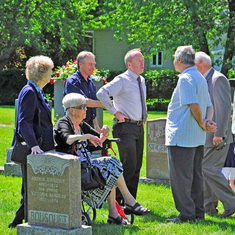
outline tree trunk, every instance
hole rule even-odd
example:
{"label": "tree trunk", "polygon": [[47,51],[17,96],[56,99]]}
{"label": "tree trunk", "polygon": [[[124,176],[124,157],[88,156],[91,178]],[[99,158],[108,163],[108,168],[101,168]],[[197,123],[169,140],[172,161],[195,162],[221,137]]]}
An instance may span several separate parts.
{"label": "tree trunk", "polygon": [[235,16],[235,1],[231,0],[228,0],[229,6],[229,13],[230,11],[229,20],[229,25],[227,34],[227,38],[225,48],[224,56],[223,61],[221,73],[222,72],[226,77],[230,68],[231,70],[232,64],[232,60],[234,56],[235,46],[235,40],[234,42],[235,34],[235,26],[234,22]]}

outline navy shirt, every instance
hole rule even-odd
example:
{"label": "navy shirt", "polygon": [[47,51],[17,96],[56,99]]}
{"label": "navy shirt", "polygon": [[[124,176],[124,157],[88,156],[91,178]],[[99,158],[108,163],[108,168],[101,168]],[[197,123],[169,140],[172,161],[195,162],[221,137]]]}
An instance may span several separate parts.
{"label": "navy shirt", "polygon": [[[66,94],[73,93],[78,93],[82,94],[85,98],[89,98],[93,100],[97,100],[96,93],[96,89],[91,77],[90,76],[87,78],[87,82],[85,79],[82,75],[78,69],[76,72],[66,79],[66,81],[64,89],[64,97]],[[90,108],[88,107],[87,109],[86,118],[85,120],[91,121],[91,120],[95,119],[96,115],[96,108]]]}

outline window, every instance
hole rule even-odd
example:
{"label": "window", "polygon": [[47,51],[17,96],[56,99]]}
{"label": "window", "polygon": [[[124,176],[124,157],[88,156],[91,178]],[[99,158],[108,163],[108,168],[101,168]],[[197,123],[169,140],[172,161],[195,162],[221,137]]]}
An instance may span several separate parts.
{"label": "window", "polygon": [[163,52],[157,52],[156,54],[152,54],[151,58],[150,59],[150,66],[153,67],[162,67],[163,65],[163,57],[162,59],[163,55]]}

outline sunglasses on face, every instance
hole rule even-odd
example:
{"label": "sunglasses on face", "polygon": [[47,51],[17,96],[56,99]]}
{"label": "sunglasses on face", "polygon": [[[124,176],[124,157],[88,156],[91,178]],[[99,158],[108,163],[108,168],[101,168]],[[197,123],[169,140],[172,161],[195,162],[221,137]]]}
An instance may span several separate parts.
{"label": "sunglasses on face", "polygon": [[87,105],[86,104],[82,104],[82,105],[74,107],[70,107],[70,108],[79,109],[86,109],[87,107]]}

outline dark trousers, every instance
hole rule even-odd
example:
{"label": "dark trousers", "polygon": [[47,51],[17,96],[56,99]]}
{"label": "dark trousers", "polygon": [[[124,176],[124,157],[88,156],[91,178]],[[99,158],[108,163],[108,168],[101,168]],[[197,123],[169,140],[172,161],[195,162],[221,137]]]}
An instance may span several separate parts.
{"label": "dark trousers", "polygon": [[170,176],[171,186],[176,208],[180,213],[179,218],[182,220],[188,220],[197,218],[204,218],[204,201],[203,186],[202,165],[202,161],[204,149],[205,147],[201,146],[190,148],[174,146],[168,146],[168,150],[169,170]]}
{"label": "dark trousers", "polygon": [[21,198],[20,205],[16,213],[15,217],[12,223],[19,224],[23,222],[23,218],[24,219],[26,223],[28,221],[27,204],[27,165],[25,165],[21,164],[22,176],[22,183],[21,194]]}
{"label": "dark trousers", "polygon": [[212,213],[216,213],[219,211],[217,210],[218,200],[219,200],[223,203],[224,209],[227,210],[235,208],[235,194],[232,190],[227,180],[223,174],[222,171],[225,162],[229,147],[229,144],[217,151],[215,147],[204,147],[204,155],[202,165],[202,169],[204,177],[204,191],[205,189],[204,198],[204,204],[206,212]]}
{"label": "dark trousers", "polygon": [[[120,142],[117,143],[121,162],[123,167],[123,174],[127,187],[134,198],[136,198],[139,179],[140,170],[142,165],[143,154],[144,140],[144,130],[143,125],[138,125],[130,123],[115,123],[113,126],[113,138],[120,138]],[[119,190],[117,189],[116,199],[119,204],[123,205],[123,198]]]}

